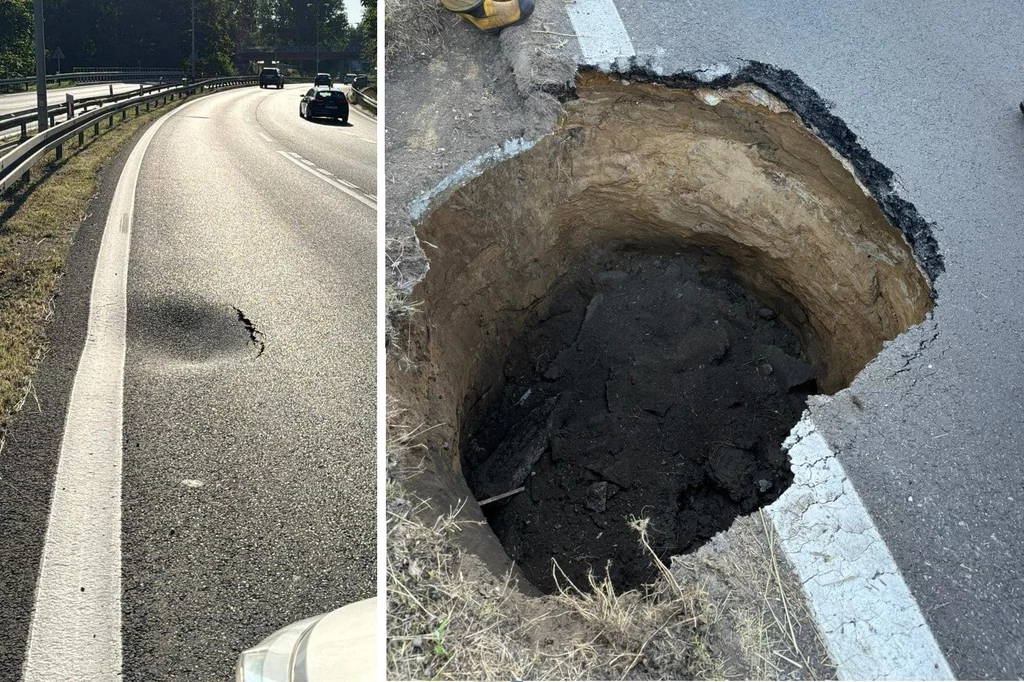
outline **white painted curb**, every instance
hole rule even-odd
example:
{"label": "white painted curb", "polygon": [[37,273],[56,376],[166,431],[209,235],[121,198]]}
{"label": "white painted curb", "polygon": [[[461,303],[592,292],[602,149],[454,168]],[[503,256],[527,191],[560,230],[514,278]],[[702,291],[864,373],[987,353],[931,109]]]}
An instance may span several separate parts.
{"label": "white painted curb", "polygon": [[121,486],[124,368],[126,345],[126,303],[127,271],[136,185],[142,161],[150,142],[165,121],[199,100],[192,100],[156,120],[137,143],[124,166],[109,209],[93,279],[87,335],[70,396],[36,592],[23,675],[24,682],[49,682],[72,679],[83,682],[121,681]]}
{"label": "white painted curb", "polygon": [[809,606],[837,669],[839,680],[951,680],[955,678],[893,558],[838,459],[806,414],[793,429],[784,446],[788,448],[795,480],[782,496],[765,510],[773,520],[782,547],[800,579]]}

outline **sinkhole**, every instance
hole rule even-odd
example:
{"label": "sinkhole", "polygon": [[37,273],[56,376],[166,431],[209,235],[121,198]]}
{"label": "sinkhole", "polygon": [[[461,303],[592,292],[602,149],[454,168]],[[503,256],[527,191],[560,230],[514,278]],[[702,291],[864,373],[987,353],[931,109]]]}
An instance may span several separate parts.
{"label": "sinkhole", "polygon": [[580,586],[589,572],[609,575],[618,590],[653,582],[656,571],[629,520],[646,517],[651,546],[663,559],[694,550],[737,518],[776,500],[793,479],[781,443],[800,417],[808,394],[841,390],[893,338],[921,320],[932,307],[930,276],[914,256],[929,235],[911,205],[880,195],[879,164],[831,147],[780,99],[751,82],[713,88],[631,84],[596,73],[584,73],[556,131],[436,199],[417,229],[431,266],[413,294],[423,307],[400,334],[409,363],[389,363],[388,392],[421,422],[436,425],[424,434],[428,460],[410,484],[443,511],[465,498],[476,500],[467,513],[488,523],[464,526],[461,540],[497,573],[514,566],[541,593],[556,589],[553,567]]}

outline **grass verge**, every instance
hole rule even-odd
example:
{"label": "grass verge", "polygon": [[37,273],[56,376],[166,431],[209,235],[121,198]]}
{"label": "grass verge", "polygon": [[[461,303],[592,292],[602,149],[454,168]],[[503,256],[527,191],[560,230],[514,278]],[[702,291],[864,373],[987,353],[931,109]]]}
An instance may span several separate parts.
{"label": "grass verge", "polygon": [[408,58],[416,58],[432,55],[447,47],[449,32],[460,20],[456,15],[443,9],[436,0],[387,0],[385,6],[385,30],[387,38],[385,45],[385,61],[388,66]]}
{"label": "grass verge", "polygon": [[41,409],[34,395],[31,378],[46,347],[46,324],[52,314],[54,297],[58,292],[70,247],[98,189],[100,172],[143,126],[188,100],[178,100],[122,122],[116,117],[112,129],[102,123],[98,137],[87,131],[82,147],[74,139],[64,145],[64,159],[36,166],[32,171],[32,181],[0,196],[0,443],[8,430],[13,416],[26,405]]}

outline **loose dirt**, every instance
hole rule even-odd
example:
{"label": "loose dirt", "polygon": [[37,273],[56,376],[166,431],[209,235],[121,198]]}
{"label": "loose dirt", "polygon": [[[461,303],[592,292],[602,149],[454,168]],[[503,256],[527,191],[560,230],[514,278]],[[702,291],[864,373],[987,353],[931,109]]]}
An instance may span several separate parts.
{"label": "loose dirt", "polygon": [[663,259],[637,256],[605,260],[578,274],[576,284],[554,295],[552,305],[536,327],[528,330],[506,368],[505,388],[463,448],[463,469],[478,500],[525,486],[525,493],[485,506],[488,519],[503,545],[534,586],[550,593],[557,588],[551,572],[553,558],[572,582],[584,586],[588,570],[602,575],[606,565],[616,588],[629,589],[654,580],[657,570],[627,520],[650,517],[650,532],[661,559],[694,550],[737,518],[775,500],[792,479],[779,444],[800,416],[806,397],[816,384],[811,366],[801,360],[798,341],[773,313],[733,281],[700,273],[682,258]]}

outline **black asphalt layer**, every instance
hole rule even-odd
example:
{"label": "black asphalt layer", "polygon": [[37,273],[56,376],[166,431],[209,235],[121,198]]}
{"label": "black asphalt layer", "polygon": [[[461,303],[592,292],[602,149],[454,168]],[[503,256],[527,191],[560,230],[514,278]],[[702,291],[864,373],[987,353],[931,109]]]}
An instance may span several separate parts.
{"label": "black asphalt layer", "polygon": [[[229,680],[237,654],[286,624],[376,594],[375,478],[375,212],[278,153],[294,152],[337,177],[360,187],[375,173],[375,146],[347,139],[353,131],[375,139],[372,120],[352,117],[353,128],[323,126],[298,119],[298,87],[281,90],[245,89],[205,98],[169,120],[152,141],[142,167],[136,201],[128,284],[129,308],[125,395],[125,443],[122,546],[124,674],[125,680]],[[347,173],[350,164],[367,163],[359,173]]]}
{"label": "black asphalt layer", "polygon": [[1017,6],[994,2],[817,3],[795,0],[772,3],[694,0],[686,3],[617,2],[618,9],[637,55],[637,62],[664,74],[701,71],[710,78],[724,64],[739,70],[748,59],[792,71],[831,104],[831,113],[843,120],[873,157],[893,171],[900,195],[931,223],[946,267],[936,284],[937,306],[932,319],[888,346],[848,390],[812,410],[815,418],[863,498],[958,678],[1016,678],[1024,676],[1024,488],[1024,355],[1021,351],[1022,251],[1021,215],[1024,208],[1024,122],[1017,104],[1024,98],[1024,71],[1020,68],[1024,21]]}
{"label": "black asphalt layer", "polygon": [[0,455],[0,620],[0,680],[16,680],[20,678],[35,595],[35,590],[70,391],[86,336],[93,273],[111,199],[122,169],[131,149],[130,143],[100,174],[100,191],[90,204],[87,217],[80,227],[69,252],[66,269],[47,329],[47,349],[32,380],[33,390],[23,410],[14,418]]}

